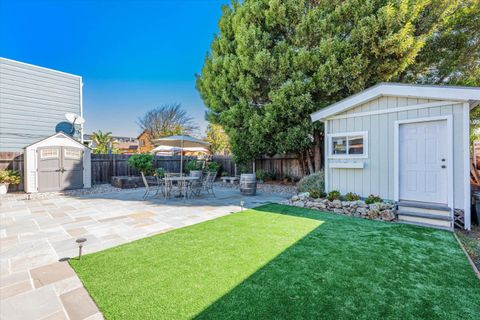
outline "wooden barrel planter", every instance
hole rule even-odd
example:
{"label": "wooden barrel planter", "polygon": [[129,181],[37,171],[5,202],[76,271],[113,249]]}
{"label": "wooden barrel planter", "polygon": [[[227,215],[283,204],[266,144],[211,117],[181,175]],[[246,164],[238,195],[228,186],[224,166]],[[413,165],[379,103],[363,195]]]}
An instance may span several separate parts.
{"label": "wooden barrel planter", "polygon": [[240,179],[240,191],[242,195],[245,195],[252,196],[256,195],[256,185],[257,187],[256,179],[256,175],[254,174],[241,174]]}

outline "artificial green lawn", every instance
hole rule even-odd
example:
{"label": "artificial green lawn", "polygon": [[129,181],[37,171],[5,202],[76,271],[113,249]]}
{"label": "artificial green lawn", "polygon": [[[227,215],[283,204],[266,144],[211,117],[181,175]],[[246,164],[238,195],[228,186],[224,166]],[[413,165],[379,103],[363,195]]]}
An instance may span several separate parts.
{"label": "artificial green lawn", "polygon": [[378,222],[353,218],[293,207],[271,204],[166,233],[82,257],[81,261],[71,260],[71,264],[107,319],[321,319],[415,319],[480,319],[480,285],[452,233],[404,225]]}

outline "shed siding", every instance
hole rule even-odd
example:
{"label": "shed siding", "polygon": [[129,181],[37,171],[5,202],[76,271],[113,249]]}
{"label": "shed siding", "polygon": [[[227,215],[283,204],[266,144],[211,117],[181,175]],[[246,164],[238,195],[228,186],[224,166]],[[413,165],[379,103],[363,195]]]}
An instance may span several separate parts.
{"label": "shed siding", "polygon": [[[327,175],[329,190],[339,190],[342,194],[353,192],[365,197],[371,194],[377,194],[386,199],[394,200],[394,135],[395,121],[444,115],[453,115],[453,142],[454,148],[453,152],[454,180],[454,203],[456,208],[463,208],[464,199],[463,190],[463,157],[464,153],[463,146],[463,104],[459,103],[454,105],[416,109],[407,111],[352,117],[344,119],[331,119],[327,121],[327,134],[334,133],[368,131],[368,159],[361,159],[364,163],[364,169],[349,169],[327,168]],[[438,101],[414,98],[392,97],[381,97],[342,113],[341,115],[380,110],[409,106]],[[359,160],[351,160],[329,159],[328,162],[361,161]]]}
{"label": "shed siding", "polygon": [[57,71],[0,58],[0,151],[21,151],[24,147],[54,134],[56,125],[67,120],[64,115],[68,112],[81,114],[81,91],[82,81],[81,77]]}

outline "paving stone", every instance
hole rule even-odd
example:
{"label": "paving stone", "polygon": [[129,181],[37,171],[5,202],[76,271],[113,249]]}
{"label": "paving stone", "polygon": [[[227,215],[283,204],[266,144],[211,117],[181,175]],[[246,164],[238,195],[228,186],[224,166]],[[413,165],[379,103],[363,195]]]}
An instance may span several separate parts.
{"label": "paving stone", "polygon": [[60,298],[66,311],[68,315],[71,320],[82,320],[99,312],[98,308],[92,300],[87,291],[82,287],[61,295]]}
{"label": "paving stone", "polygon": [[13,284],[30,280],[30,276],[28,272],[26,271],[21,271],[23,272],[19,272],[8,274],[2,275],[0,278],[0,287],[3,287],[10,286]]}
{"label": "paving stone", "polygon": [[40,319],[63,310],[59,298],[52,287],[45,287],[14,296],[15,297],[0,300],[0,319],[17,320],[36,319]]}
{"label": "paving stone", "polygon": [[63,294],[83,286],[79,278],[76,275],[71,277],[58,281],[54,283],[53,284],[54,287],[56,292],[59,296]]}
{"label": "paving stone", "polygon": [[29,291],[32,289],[31,283],[28,279],[28,281],[19,282],[12,285],[0,288],[0,299],[6,299],[13,296]]}
{"label": "paving stone", "polygon": [[68,320],[68,318],[63,310],[62,311],[56,312],[55,313],[50,315],[46,317],[41,319],[42,320]]}
{"label": "paving stone", "polygon": [[71,268],[67,262],[57,262],[52,264],[44,266],[30,270],[30,274],[36,288],[44,286],[48,284],[63,280],[76,275],[72,268]]}

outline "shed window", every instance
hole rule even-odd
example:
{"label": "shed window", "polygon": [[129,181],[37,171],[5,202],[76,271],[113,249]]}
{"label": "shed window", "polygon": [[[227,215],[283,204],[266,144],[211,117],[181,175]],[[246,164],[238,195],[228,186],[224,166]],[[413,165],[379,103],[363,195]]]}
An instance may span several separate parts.
{"label": "shed window", "polygon": [[354,132],[350,133],[337,133],[329,135],[329,157],[334,158],[364,158],[368,156],[367,149],[368,137],[367,132]]}
{"label": "shed window", "polygon": [[65,157],[71,159],[81,159],[82,157],[82,151],[78,149],[65,149]]}
{"label": "shed window", "polygon": [[50,148],[48,149],[42,149],[40,153],[40,158],[43,159],[54,159],[59,157],[59,149],[55,148]]}

